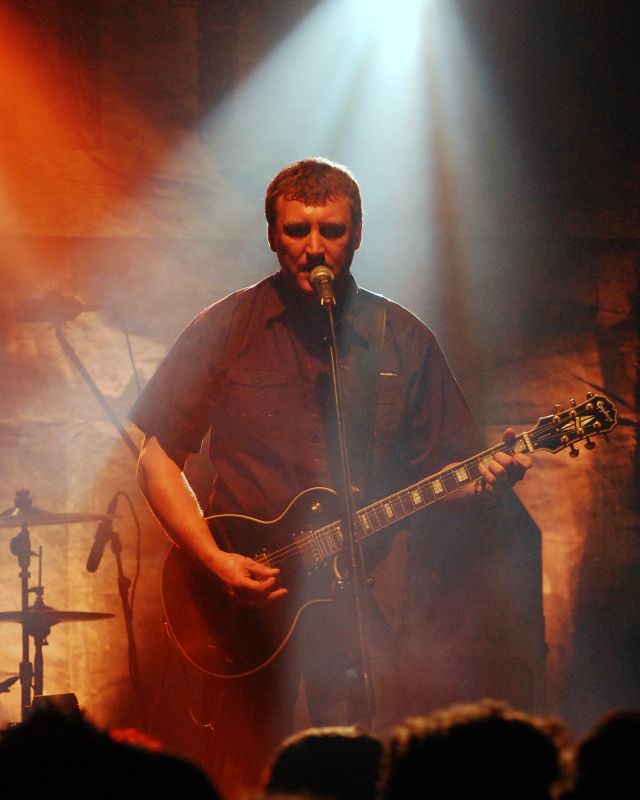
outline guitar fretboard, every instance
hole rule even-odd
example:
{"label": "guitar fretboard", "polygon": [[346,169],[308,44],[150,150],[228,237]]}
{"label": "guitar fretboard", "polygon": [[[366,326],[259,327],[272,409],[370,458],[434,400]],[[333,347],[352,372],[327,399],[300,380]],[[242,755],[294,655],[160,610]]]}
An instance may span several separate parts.
{"label": "guitar fretboard", "polygon": [[[527,433],[523,433],[510,444],[501,443],[451,467],[358,510],[356,514],[356,536],[361,540],[396,522],[400,521],[470,484],[481,478],[480,465],[488,463],[496,452],[503,452],[512,455],[516,453],[528,454],[533,451],[534,447]],[[331,557],[343,549],[344,539],[340,521],[335,521],[310,533],[310,539],[305,542],[306,546],[312,546],[320,558],[325,559]]]}

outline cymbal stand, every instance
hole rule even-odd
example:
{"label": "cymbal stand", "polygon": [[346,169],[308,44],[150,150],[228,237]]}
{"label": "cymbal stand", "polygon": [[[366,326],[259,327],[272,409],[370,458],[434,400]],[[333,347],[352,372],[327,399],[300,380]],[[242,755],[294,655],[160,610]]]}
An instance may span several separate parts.
{"label": "cymbal stand", "polygon": [[38,585],[28,590],[35,593],[36,598],[29,612],[34,615],[27,626],[28,632],[34,639],[34,659],[33,686],[34,696],[43,695],[43,656],[42,647],[48,644],[47,638],[51,630],[50,626],[44,621],[44,617],[36,613],[45,609],[43,598],[44,588],[42,584],[42,545],[38,550]]}
{"label": "cymbal stand", "polygon": [[[29,572],[31,556],[36,554],[32,552],[28,526],[25,522],[21,527],[20,532],[11,540],[10,547],[11,551],[17,558],[20,569],[22,626],[22,658],[19,670],[21,689],[21,717],[24,721],[31,703],[31,694],[34,677],[34,667],[30,660],[29,638],[30,634],[27,618],[29,606]],[[32,500],[28,490],[18,490],[16,494],[15,507],[21,509],[31,508]],[[37,652],[40,690],[42,682],[42,640],[40,640]],[[42,592],[40,590],[40,601]],[[37,587],[42,590],[41,586]]]}

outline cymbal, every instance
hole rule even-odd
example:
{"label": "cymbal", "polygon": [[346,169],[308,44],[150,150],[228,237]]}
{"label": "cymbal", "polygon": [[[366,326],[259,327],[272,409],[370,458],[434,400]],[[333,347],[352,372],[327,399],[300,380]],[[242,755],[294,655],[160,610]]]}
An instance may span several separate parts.
{"label": "cymbal", "polygon": [[38,608],[31,607],[27,612],[17,611],[10,611],[0,612],[0,622],[16,622],[21,623],[24,621],[27,625],[42,624],[49,626],[62,622],[77,621],[85,621],[109,618],[115,617],[112,613],[77,611],[60,611],[47,606],[43,606]]}
{"label": "cymbal", "polygon": [[88,522],[112,519],[120,515],[89,513],[59,513],[49,512],[43,509],[35,507],[21,508],[15,507],[0,513],[0,528],[19,528],[25,525],[29,527],[41,525],[63,525],[80,522]]}

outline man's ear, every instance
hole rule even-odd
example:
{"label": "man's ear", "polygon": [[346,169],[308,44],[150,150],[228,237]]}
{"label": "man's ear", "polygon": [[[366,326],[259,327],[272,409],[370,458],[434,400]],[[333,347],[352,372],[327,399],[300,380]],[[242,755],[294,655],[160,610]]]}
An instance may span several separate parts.
{"label": "man's ear", "polygon": [[356,250],[360,247],[362,236],[362,221],[357,223],[354,229],[353,240],[353,249]]}
{"label": "man's ear", "polygon": [[271,250],[276,252],[275,239],[275,230],[273,225],[268,225],[268,233],[267,231],[268,238],[268,242]]}

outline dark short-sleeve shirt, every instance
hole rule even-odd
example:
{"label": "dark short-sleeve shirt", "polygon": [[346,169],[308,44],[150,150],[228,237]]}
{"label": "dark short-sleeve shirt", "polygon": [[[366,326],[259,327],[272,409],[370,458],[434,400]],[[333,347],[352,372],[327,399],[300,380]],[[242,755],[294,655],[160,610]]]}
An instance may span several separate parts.
{"label": "dark short-sleeve shirt", "polygon": [[[340,487],[339,458],[336,442],[335,412],[326,339],[325,310],[303,305],[292,296],[278,273],[253,286],[230,295],[202,311],[179,336],[131,410],[130,419],[148,436],[155,435],[169,453],[173,447],[196,453],[210,427],[210,454],[216,477],[209,513],[239,512],[263,519],[274,518],[297,493],[310,486]],[[368,488],[368,496],[373,500],[434,472],[445,465],[469,456],[481,448],[481,439],[474,420],[432,332],[418,318],[398,304],[386,300],[386,324],[376,388],[371,443],[365,471],[373,483]],[[357,419],[358,407],[374,400],[357,394],[358,364],[369,344],[366,331],[372,304],[381,298],[356,286],[354,279],[335,312],[341,382],[350,419]]]}

